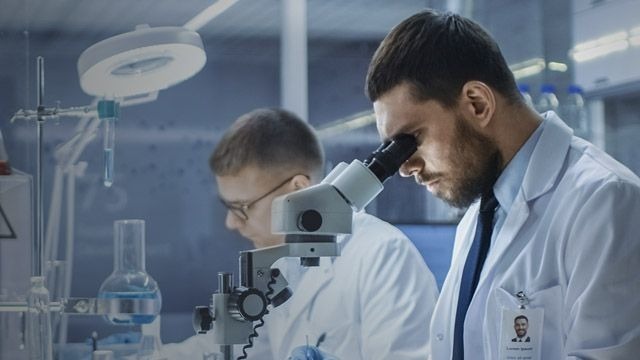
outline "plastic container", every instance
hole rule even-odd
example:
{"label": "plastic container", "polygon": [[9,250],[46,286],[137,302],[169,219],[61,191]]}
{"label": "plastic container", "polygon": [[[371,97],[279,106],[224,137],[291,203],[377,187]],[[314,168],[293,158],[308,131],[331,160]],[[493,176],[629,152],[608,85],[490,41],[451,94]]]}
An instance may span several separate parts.
{"label": "plastic container", "polygon": [[559,104],[558,98],[555,94],[555,86],[548,84],[543,84],[541,87],[541,94],[536,104],[536,109],[539,113],[543,113],[549,111],[558,112]]}
{"label": "plastic container", "polygon": [[518,87],[521,95],[525,102],[525,103],[532,109],[536,108],[534,106],[532,97],[530,93],[530,86],[527,84],[519,84]]}
{"label": "plastic container", "polygon": [[154,315],[144,314],[110,314],[106,316],[107,320],[113,324],[123,325],[147,324],[152,322],[160,312],[161,304],[161,293],[155,280],[146,272],[145,261],[145,220],[116,220],[114,224],[114,271],[102,284],[99,291],[98,298],[105,299],[149,299],[153,301],[153,307],[156,311]]}
{"label": "plastic container", "polygon": [[565,102],[563,105],[563,119],[568,125],[574,129],[574,135],[587,139],[590,139],[592,130],[589,121],[585,105],[585,101],[583,97],[583,92],[582,88],[576,85],[570,85],[567,90],[568,94]]}

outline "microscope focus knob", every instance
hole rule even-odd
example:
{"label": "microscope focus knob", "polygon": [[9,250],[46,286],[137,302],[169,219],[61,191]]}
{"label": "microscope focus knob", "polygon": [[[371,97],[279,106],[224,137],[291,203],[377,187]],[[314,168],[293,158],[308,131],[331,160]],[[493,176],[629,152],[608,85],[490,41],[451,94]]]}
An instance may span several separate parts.
{"label": "microscope focus knob", "polygon": [[230,295],[228,306],[231,316],[240,321],[258,321],[266,312],[267,300],[264,294],[260,291],[254,288],[237,287]]}
{"label": "microscope focus knob", "polygon": [[302,212],[299,216],[297,225],[300,231],[314,232],[318,230],[322,225],[322,215],[318,211],[310,209],[311,210],[306,210]]}
{"label": "microscope focus knob", "polygon": [[197,334],[205,334],[213,328],[214,317],[211,313],[209,306],[196,306],[193,315],[193,327]]}

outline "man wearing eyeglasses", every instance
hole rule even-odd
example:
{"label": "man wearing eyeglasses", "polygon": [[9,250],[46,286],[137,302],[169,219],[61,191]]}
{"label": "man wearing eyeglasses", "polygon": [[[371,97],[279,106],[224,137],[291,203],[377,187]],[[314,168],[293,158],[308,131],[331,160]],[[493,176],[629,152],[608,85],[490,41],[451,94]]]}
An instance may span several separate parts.
{"label": "man wearing eyeglasses", "polygon": [[[309,345],[341,359],[423,359],[428,352],[428,326],[438,293],[434,277],[413,245],[400,231],[389,224],[363,212],[353,215],[353,235],[337,237],[342,256],[334,258],[321,258],[319,267],[303,268],[295,258],[280,259],[273,265],[282,271],[294,294],[291,298],[264,317],[265,324],[253,347],[247,351],[249,359],[287,359],[297,347]],[[252,242],[257,249],[284,243],[284,236],[271,233],[271,203],[274,198],[318,183],[323,178],[324,156],[320,143],[311,127],[291,113],[276,109],[259,109],[238,118],[217,145],[210,159],[210,165],[216,177],[219,198],[227,210],[225,225]],[[212,351],[213,345],[207,342],[208,336],[197,337],[187,340],[192,351],[180,353],[183,358],[200,358],[205,351]]]}

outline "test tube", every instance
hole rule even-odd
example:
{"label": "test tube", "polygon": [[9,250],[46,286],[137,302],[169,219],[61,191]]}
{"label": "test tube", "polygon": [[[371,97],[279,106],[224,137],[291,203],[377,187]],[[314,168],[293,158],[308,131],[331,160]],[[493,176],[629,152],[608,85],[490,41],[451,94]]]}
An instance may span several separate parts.
{"label": "test tube", "polygon": [[107,187],[112,187],[113,182],[115,135],[116,122],[119,114],[119,105],[117,102],[110,100],[103,100],[98,103],[98,112],[99,118],[104,122],[104,169],[103,184]]}

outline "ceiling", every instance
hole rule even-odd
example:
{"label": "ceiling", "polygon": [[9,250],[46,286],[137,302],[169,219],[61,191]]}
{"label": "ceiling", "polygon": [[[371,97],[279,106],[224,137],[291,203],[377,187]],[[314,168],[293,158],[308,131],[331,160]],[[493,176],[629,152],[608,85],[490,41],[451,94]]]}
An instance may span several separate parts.
{"label": "ceiling", "polygon": [[[56,34],[62,36],[108,36],[133,30],[136,25],[143,23],[153,26],[172,26],[183,25],[201,11],[211,5],[214,1],[194,0],[0,0],[0,32],[27,30],[31,33]],[[313,39],[379,39],[402,19],[424,7],[442,8],[446,0],[307,0],[308,36]],[[276,37],[280,32],[281,0],[239,0],[235,5],[203,27],[199,31],[202,36],[208,38]]]}

